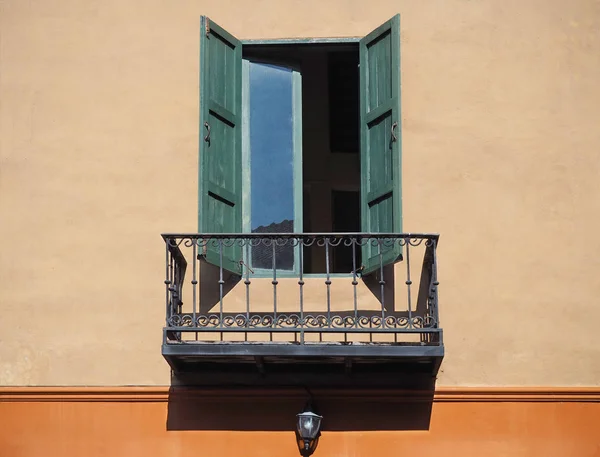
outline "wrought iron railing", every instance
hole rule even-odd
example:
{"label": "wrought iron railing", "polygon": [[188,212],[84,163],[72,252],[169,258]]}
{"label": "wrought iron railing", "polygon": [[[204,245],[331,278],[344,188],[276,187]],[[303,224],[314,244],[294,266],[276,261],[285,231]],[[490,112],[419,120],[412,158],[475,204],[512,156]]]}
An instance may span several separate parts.
{"label": "wrought iron railing", "polygon": [[[323,234],[260,233],[256,234],[162,234],[166,247],[166,309],[165,344],[179,344],[209,341],[216,342],[239,342],[254,341],[253,336],[259,334],[267,335],[266,341],[304,343],[329,341],[342,343],[352,341],[429,345],[442,345],[442,337],[438,313],[438,286],[436,253],[438,234],[367,234],[363,233]],[[366,247],[379,255],[381,261],[367,275],[361,261],[361,253]],[[384,263],[385,253],[393,249],[400,254],[391,265]],[[387,335],[388,339],[378,340],[375,336]]]}

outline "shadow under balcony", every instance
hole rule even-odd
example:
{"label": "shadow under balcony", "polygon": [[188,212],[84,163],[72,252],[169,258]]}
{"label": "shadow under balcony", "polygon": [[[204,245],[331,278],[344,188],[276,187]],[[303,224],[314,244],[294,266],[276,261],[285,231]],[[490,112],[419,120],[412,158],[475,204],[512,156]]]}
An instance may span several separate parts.
{"label": "shadow under balcony", "polygon": [[[258,234],[162,234],[166,247],[166,323],[163,333],[162,353],[173,370],[174,384],[219,385],[268,385],[379,386],[418,387],[435,378],[444,354],[442,334],[438,316],[436,249],[439,235],[427,234],[367,234],[363,233],[323,234],[262,233]],[[322,262],[320,273],[307,273],[309,260],[315,266],[315,259]]]}

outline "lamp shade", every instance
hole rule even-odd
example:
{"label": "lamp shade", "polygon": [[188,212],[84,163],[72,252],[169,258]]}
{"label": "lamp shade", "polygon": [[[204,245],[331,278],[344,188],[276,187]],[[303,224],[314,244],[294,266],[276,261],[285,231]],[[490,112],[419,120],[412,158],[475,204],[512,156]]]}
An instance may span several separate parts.
{"label": "lamp shade", "polygon": [[301,413],[297,415],[297,428],[298,434],[302,439],[307,440],[314,440],[319,434],[322,417],[310,411],[306,411]]}

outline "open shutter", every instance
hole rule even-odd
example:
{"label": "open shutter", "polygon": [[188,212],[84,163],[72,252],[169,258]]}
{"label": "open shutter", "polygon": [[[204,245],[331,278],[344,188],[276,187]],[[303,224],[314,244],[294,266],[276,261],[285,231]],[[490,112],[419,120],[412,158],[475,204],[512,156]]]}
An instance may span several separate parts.
{"label": "open shutter", "polygon": [[[201,24],[200,53],[200,157],[199,233],[242,233],[242,164],[241,131],[242,47],[241,42],[206,17],[202,17]],[[207,261],[218,266],[222,263],[224,269],[236,273],[240,273],[241,247],[236,243],[211,240],[201,253]]]}
{"label": "open shutter", "polygon": [[[368,233],[400,233],[402,229],[401,173],[400,60],[400,17],[397,15],[360,40],[360,106],[361,162],[361,219],[362,231]],[[368,242],[362,249],[363,275],[374,271],[382,265],[393,263],[401,258],[401,247],[390,239],[380,244]]]}

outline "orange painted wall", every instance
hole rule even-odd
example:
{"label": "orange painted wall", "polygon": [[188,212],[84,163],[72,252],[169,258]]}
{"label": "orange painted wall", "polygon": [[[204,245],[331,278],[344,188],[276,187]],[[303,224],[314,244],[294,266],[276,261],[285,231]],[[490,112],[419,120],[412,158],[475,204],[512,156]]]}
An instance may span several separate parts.
{"label": "orange painted wall", "polygon": [[[65,457],[128,456],[189,456],[298,457],[291,425],[289,431],[209,431],[203,430],[173,431],[167,430],[168,401],[165,392],[123,393],[116,395],[96,395],[88,393],[74,395],[52,392],[31,395],[23,391],[15,396],[0,392],[0,455],[8,457],[58,456]],[[430,456],[492,457],[497,456],[589,457],[600,456],[600,390],[589,396],[573,394],[558,396],[547,393],[510,396],[477,392],[452,394],[436,393],[433,404],[429,429],[421,431],[324,431],[314,457],[401,456],[405,455]]]}

